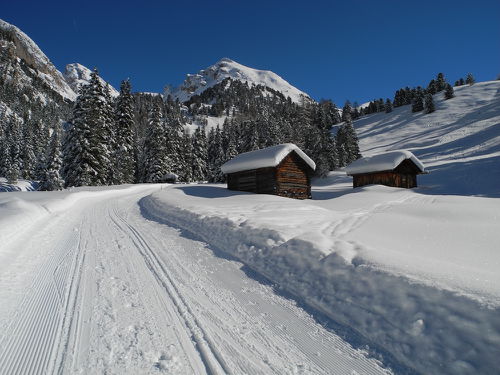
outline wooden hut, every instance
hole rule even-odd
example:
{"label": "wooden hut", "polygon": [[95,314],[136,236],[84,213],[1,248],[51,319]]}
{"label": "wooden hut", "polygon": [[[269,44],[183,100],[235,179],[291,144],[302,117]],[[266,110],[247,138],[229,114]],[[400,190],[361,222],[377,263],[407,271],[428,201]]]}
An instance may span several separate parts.
{"label": "wooden hut", "polygon": [[424,166],[414,154],[409,151],[403,150],[398,151],[392,151],[358,159],[345,168],[346,174],[353,177],[353,188],[371,184],[379,184],[393,187],[408,188],[417,187],[417,175],[427,173]]}
{"label": "wooden hut", "polygon": [[227,176],[228,189],[266,194],[270,194],[299,199],[311,198],[311,177],[315,169],[315,163],[301,150],[295,144],[281,144],[263,149],[240,154],[222,165],[221,170]]}

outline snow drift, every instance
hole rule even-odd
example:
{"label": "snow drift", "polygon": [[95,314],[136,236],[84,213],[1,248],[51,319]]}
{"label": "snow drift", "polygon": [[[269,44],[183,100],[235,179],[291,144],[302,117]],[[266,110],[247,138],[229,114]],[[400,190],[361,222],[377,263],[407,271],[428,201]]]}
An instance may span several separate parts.
{"label": "snow drift", "polygon": [[[404,204],[410,205],[422,198],[418,194],[385,187],[378,188],[370,195],[368,207],[345,211],[330,209],[335,200],[304,202],[279,197],[230,192],[220,187],[207,185],[180,187],[157,193],[142,200],[141,205],[145,216],[163,222],[172,223],[196,235],[216,247],[232,255],[308,304],[324,312],[337,322],[358,331],[370,344],[392,354],[404,366],[425,374],[457,374],[486,373],[496,367],[500,332],[500,291],[494,279],[490,289],[483,292],[479,286],[449,282],[439,269],[454,261],[444,261],[427,276],[415,268],[405,272],[408,260],[415,261],[421,257],[423,264],[432,264],[438,257],[426,259],[427,253],[413,254],[413,258],[394,256],[395,249],[382,257],[379,252],[372,257],[369,247],[348,238],[350,232],[362,229],[363,221],[370,222],[370,213],[383,212]],[[472,279],[482,273],[474,273],[475,265],[468,267],[465,258],[457,266]],[[491,247],[499,238],[494,228],[498,223],[490,223],[486,242]],[[490,247],[472,257],[490,256],[488,261],[498,264],[498,256],[494,255]],[[425,217],[412,225],[415,232],[423,231],[427,222]],[[476,211],[475,221],[485,224],[489,218]],[[398,230],[397,226],[378,233],[382,238]],[[339,208],[348,201],[356,202],[356,196],[350,196],[348,200],[340,200]],[[385,203],[372,203],[385,196]],[[473,232],[468,235],[474,240],[478,234]],[[404,243],[404,234],[398,238]],[[439,233],[442,228],[437,227],[435,233]],[[399,227],[406,228],[403,222]]]}

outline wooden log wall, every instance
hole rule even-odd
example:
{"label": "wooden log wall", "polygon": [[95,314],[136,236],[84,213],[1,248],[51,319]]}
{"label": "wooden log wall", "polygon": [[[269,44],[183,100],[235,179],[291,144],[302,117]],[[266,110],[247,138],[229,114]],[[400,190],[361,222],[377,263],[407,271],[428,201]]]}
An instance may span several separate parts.
{"label": "wooden log wall", "polygon": [[276,169],[277,193],[279,195],[293,198],[304,199],[311,198],[310,175],[312,173],[311,169],[295,152],[291,152],[278,166]]}
{"label": "wooden log wall", "polygon": [[277,195],[300,199],[304,199],[311,198],[311,191],[310,182],[312,170],[295,152],[291,152],[276,168],[263,168],[233,173],[227,175],[228,189],[234,190]]}
{"label": "wooden log wall", "polygon": [[389,171],[385,172],[380,172],[374,173],[353,175],[353,187],[358,187],[367,185],[372,184],[379,184],[387,186],[405,188],[412,188],[417,186],[416,174],[406,174]]}

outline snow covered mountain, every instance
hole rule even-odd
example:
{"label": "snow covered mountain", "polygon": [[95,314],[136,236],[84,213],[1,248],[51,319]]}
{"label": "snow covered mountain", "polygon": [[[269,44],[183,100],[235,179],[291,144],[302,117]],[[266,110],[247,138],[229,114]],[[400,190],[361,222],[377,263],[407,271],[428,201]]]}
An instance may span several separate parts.
{"label": "snow covered mountain", "polygon": [[271,71],[253,69],[238,63],[228,58],[223,58],[215,64],[194,74],[188,74],[186,79],[179,87],[174,89],[168,88],[165,91],[165,96],[170,94],[175,99],[179,99],[182,103],[188,100],[194,95],[198,95],[207,89],[219,83],[228,78],[257,85],[262,85],[283,93],[285,97],[289,97],[295,102],[300,102],[302,97],[310,98],[307,94],[294,87],[278,75]]}
{"label": "snow covered mountain", "polygon": [[[34,41],[18,28],[0,19],[0,29],[1,37],[0,44],[2,48],[6,50],[9,56],[14,60],[20,62],[22,59],[35,75],[46,83],[51,88],[65,98],[72,100],[76,99],[76,94],[67,83],[62,75],[39,48]],[[31,79],[27,78],[18,81],[17,84],[30,84]],[[10,71],[13,72],[14,67],[11,67]]]}
{"label": "snow covered mountain", "polygon": [[[64,78],[73,91],[77,93],[82,85],[85,85],[89,83],[92,71],[86,67],[78,63],[67,64],[63,74]],[[113,86],[109,85],[110,91],[112,97],[116,97],[120,94]],[[99,79],[104,86],[108,83],[101,78]]]}

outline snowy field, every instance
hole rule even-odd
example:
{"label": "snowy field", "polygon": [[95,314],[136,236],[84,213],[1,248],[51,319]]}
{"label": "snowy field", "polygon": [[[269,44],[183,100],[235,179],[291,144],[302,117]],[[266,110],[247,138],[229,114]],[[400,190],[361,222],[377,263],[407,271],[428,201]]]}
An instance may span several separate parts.
{"label": "snowy field", "polygon": [[145,220],[138,203],[154,192],[170,191],[170,186],[139,185],[116,188],[89,188],[60,192],[13,192],[0,195],[0,369],[0,374],[260,374],[386,374],[391,373],[364,348],[356,347],[317,321],[294,301],[278,293],[272,285],[238,261],[186,233],[155,221]]}

